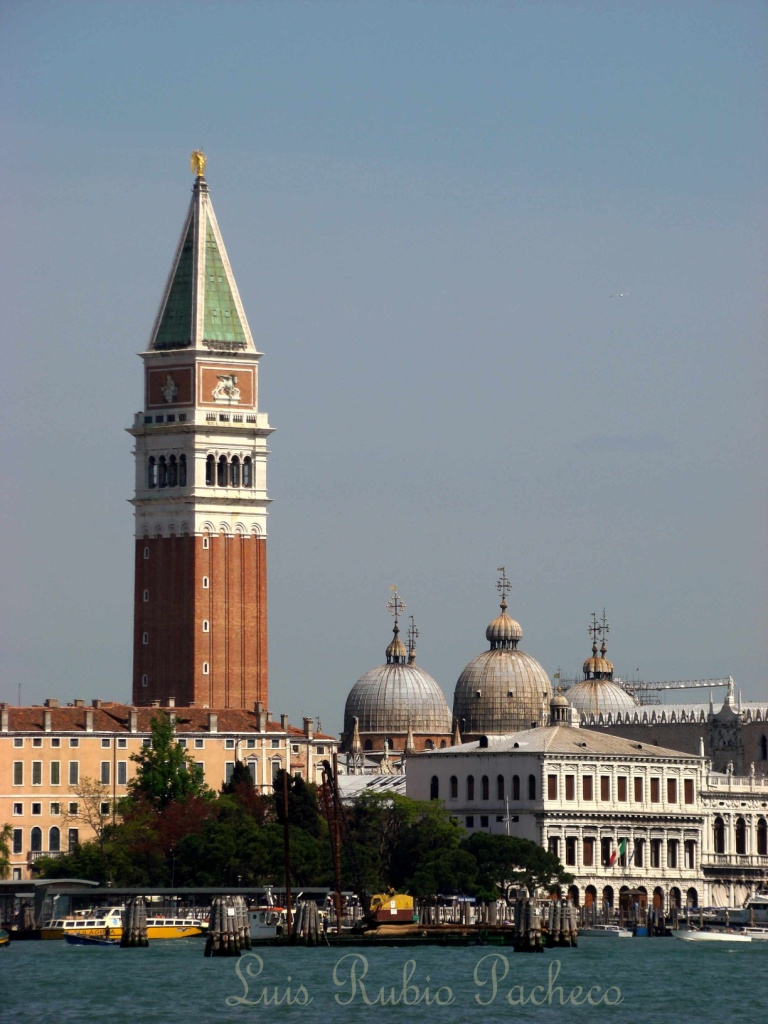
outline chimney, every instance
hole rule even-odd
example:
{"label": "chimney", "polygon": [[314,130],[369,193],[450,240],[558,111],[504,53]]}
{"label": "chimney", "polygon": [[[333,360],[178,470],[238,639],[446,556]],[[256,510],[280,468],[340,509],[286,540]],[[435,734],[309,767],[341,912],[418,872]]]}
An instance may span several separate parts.
{"label": "chimney", "polygon": [[218,733],[218,714],[209,711],[208,716],[208,729],[210,733]]}
{"label": "chimney", "polygon": [[313,727],[314,723],[312,718],[304,717],[303,721],[304,725],[304,734],[307,739],[312,739],[313,735]]}
{"label": "chimney", "polygon": [[0,732],[7,733],[9,730],[9,713],[5,704],[3,704],[0,713]]}
{"label": "chimney", "polygon": [[73,707],[80,708],[84,707],[84,700],[82,699],[74,699],[73,703]]}
{"label": "chimney", "polygon": [[167,716],[170,723],[175,730],[176,718],[176,711],[170,711]]}
{"label": "chimney", "polygon": [[160,701],[158,700],[152,700],[149,705],[153,708],[159,708],[160,706]]}
{"label": "chimney", "polygon": [[131,733],[133,734],[137,733],[138,729],[138,711],[132,710],[129,714],[129,728]]}
{"label": "chimney", "polygon": [[167,700],[167,707],[172,708],[176,707],[175,706],[175,698],[170,696]]}
{"label": "chimney", "polygon": [[280,719],[280,726],[283,731],[287,731],[288,725],[288,714],[281,714]]}
{"label": "chimney", "polygon": [[93,709],[85,709],[85,728],[86,732],[91,733],[93,732]]}
{"label": "chimney", "polygon": [[59,700],[54,698],[49,698],[45,700],[44,706],[47,708],[59,708]]}
{"label": "chimney", "polygon": [[264,709],[264,702],[260,700],[255,702],[254,709],[255,713],[257,730],[262,733],[266,731],[267,723],[269,715]]}
{"label": "chimney", "polygon": [[93,698],[92,703],[93,708],[97,709],[101,709],[102,707],[103,701],[100,699],[94,699]]}
{"label": "chimney", "polygon": [[44,731],[49,734],[52,730],[52,719],[51,710],[45,708],[43,715]]}

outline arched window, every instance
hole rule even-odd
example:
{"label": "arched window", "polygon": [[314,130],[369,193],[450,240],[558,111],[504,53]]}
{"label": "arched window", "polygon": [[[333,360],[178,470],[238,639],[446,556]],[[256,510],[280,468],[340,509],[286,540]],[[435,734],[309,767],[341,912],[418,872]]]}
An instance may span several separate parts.
{"label": "arched window", "polygon": [[497,775],[497,800],[504,800],[505,796],[505,786],[504,779],[503,775]]}
{"label": "arched window", "polygon": [[758,820],[757,829],[757,854],[764,856],[768,855],[768,823],[764,817]]}
{"label": "arched window", "polygon": [[168,476],[167,465],[165,457],[161,456],[158,463],[158,486],[161,488],[165,488],[168,484]]}
{"label": "arched window", "polygon": [[60,852],[60,829],[56,826],[52,826],[49,831],[49,841],[48,848],[49,852]]}
{"label": "arched window", "polygon": [[768,736],[763,735],[760,740],[761,760],[768,760]]}
{"label": "arched window", "polygon": [[736,853],[740,855],[746,855],[747,849],[746,823],[743,817],[739,817],[736,822],[735,831],[735,839]]}
{"label": "arched window", "polygon": [[427,750],[434,750],[434,743],[431,739],[427,739],[425,742],[424,749]]}
{"label": "arched window", "polygon": [[242,473],[242,487],[253,487],[252,470],[252,460],[250,455],[243,460]]}
{"label": "arched window", "polygon": [[236,455],[232,460],[230,466],[230,482],[232,486],[239,487],[240,485],[240,460]]}
{"label": "arched window", "polygon": [[489,800],[489,779],[487,775],[483,775],[481,780],[482,800]]}
{"label": "arched window", "polygon": [[470,774],[467,778],[466,787],[467,796],[467,800],[474,800],[474,776]]}
{"label": "arched window", "polygon": [[518,775],[514,775],[512,779],[512,797],[513,801],[520,801],[520,778]]}
{"label": "arched window", "polygon": [[447,745],[447,741],[444,739],[440,741],[440,749],[445,749]]}
{"label": "arched window", "polygon": [[222,455],[219,459],[218,464],[217,482],[219,487],[226,487],[228,479],[227,464],[226,456]]}
{"label": "arched window", "polygon": [[206,474],[205,481],[207,486],[213,486],[215,479],[215,461],[213,455],[208,455],[206,461]]}
{"label": "arched window", "polygon": [[714,822],[714,852],[717,854],[725,854],[725,831],[723,817],[717,816]]}
{"label": "arched window", "polygon": [[157,487],[157,471],[156,460],[154,456],[152,456],[148,459],[147,468],[147,486],[151,489]]}
{"label": "arched window", "polygon": [[430,784],[430,799],[435,800],[439,798],[439,781],[437,776],[432,776]]}
{"label": "arched window", "polygon": [[42,852],[42,832],[41,828],[36,826],[31,829],[30,840],[30,846],[31,852]]}
{"label": "arched window", "polygon": [[169,459],[168,474],[168,487],[176,487],[178,484],[178,467],[176,458],[173,454]]}
{"label": "arched window", "polygon": [[536,776],[530,773],[528,781],[528,800],[536,800]]}
{"label": "arched window", "polygon": [[365,741],[364,746],[364,750],[366,751],[370,751],[373,749],[373,745],[371,740],[370,739]]}
{"label": "arched window", "polygon": [[451,799],[458,799],[458,778],[454,775],[450,777],[450,795]]}
{"label": "arched window", "polygon": [[178,482],[179,486],[183,487],[187,485],[187,466],[186,455],[182,454],[179,458],[178,475]]}

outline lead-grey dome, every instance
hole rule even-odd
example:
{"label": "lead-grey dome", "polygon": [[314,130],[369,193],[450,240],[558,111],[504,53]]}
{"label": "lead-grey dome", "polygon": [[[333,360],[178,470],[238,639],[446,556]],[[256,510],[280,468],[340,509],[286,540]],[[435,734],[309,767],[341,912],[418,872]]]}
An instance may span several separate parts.
{"label": "lead-grey dome", "polygon": [[394,638],[387,649],[387,663],[376,667],[367,672],[354,684],[347,697],[344,715],[344,734],[351,737],[354,727],[354,718],[358,719],[359,734],[379,733],[383,735],[406,733],[410,726],[414,734],[426,733],[432,735],[451,734],[451,718],[445,695],[436,681],[412,660],[407,661],[405,647],[399,639],[399,628],[395,625]]}
{"label": "lead-grey dome", "polygon": [[518,623],[506,614],[506,602],[502,598],[501,609],[502,614],[490,623],[485,632],[491,648],[477,656],[463,670],[456,684],[454,694],[453,715],[463,736],[482,734],[509,733],[544,724],[548,721],[552,689],[548,676],[542,667],[533,657],[518,649],[517,645],[522,636],[522,630]]}
{"label": "lead-grey dome", "polygon": [[576,684],[568,690],[568,700],[580,714],[604,716],[633,711],[638,705],[638,701],[618,683],[613,680],[614,669],[612,664],[606,657],[607,650],[604,637],[598,654],[596,637],[592,646],[592,656],[585,661],[583,666],[584,680]]}

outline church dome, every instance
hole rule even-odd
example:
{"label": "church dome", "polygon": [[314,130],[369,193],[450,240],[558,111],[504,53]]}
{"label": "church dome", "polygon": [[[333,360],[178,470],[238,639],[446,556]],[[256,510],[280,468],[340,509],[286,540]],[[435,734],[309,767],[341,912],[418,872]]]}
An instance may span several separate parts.
{"label": "church dome", "polygon": [[502,591],[501,615],[489,624],[485,633],[491,648],[470,661],[458,678],[454,692],[453,715],[464,738],[475,735],[508,733],[544,724],[548,721],[552,688],[546,672],[535,659],[517,648],[523,633],[520,625],[506,614],[505,596],[509,585],[503,574],[498,588]]}
{"label": "church dome", "polygon": [[[598,716],[630,712],[638,706],[638,702],[618,683],[613,681],[614,665],[606,658],[607,649],[604,635],[609,629],[603,612],[602,626],[597,626],[597,619],[593,615],[593,624],[590,630],[593,634],[592,654],[583,664],[584,680],[568,689],[568,698],[573,707],[581,714]],[[598,656],[597,637],[599,633],[604,633]]]}
{"label": "church dome", "polygon": [[[347,697],[344,714],[344,738],[352,738],[356,718],[359,734],[372,740],[406,735],[410,729],[413,735],[426,734],[431,737],[449,737],[451,732],[451,718],[445,695],[435,680],[415,663],[415,626],[408,632],[408,650],[399,638],[399,626],[396,618],[392,640],[386,650],[386,663],[369,670],[354,684]],[[404,606],[395,595],[395,612]]]}

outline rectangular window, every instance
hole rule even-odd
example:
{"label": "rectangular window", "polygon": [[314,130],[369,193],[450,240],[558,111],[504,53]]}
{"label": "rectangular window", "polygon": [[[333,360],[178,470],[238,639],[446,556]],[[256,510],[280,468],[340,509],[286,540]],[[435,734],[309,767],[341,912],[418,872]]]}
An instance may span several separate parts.
{"label": "rectangular window", "polygon": [[34,737],[32,740],[32,746],[35,747],[42,747],[43,743],[43,742],[42,738],[38,737]]}
{"label": "rectangular window", "polygon": [[225,783],[230,784],[234,770],[234,762],[225,762]]}
{"label": "rectangular window", "polygon": [[19,786],[23,785],[24,779],[23,762],[19,761],[15,761],[13,764],[13,786]]}
{"label": "rectangular window", "polygon": [[673,778],[669,778],[667,781],[667,803],[677,803],[677,780]]}
{"label": "rectangular window", "polygon": [[687,804],[694,804],[694,781],[691,777],[684,780],[684,802]]}
{"label": "rectangular window", "polygon": [[69,785],[79,785],[79,761],[69,761]]}
{"label": "rectangular window", "polygon": [[570,801],[575,800],[575,776],[571,774],[565,776],[565,798]]}
{"label": "rectangular window", "polygon": [[623,776],[619,776],[617,779],[617,798],[619,802],[627,802],[627,777]]}
{"label": "rectangular window", "polygon": [[55,748],[59,748],[61,745],[61,739],[58,737],[55,737],[51,738],[51,747]]}
{"label": "rectangular window", "polygon": [[659,803],[661,799],[660,795],[661,791],[661,781],[659,777],[652,777],[650,781],[651,783],[651,803]]}
{"label": "rectangular window", "polygon": [[61,806],[59,802],[51,802],[49,806],[49,811],[50,815],[55,816],[60,815],[61,811]]}
{"label": "rectangular window", "polygon": [[316,752],[318,756],[322,756],[325,754],[325,750],[324,746],[318,746]]}
{"label": "rectangular window", "polygon": [[228,749],[233,749],[235,746],[235,740],[233,739],[226,739],[225,742],[225,748]]}
{"label": "rectangular window", "polygon": [[127,748],[127,739],[123,737],[117,739],[117,746],[119,749],[123,749]]}
{"label": "rectangular window", "polygon": [[651,839],[651,862],[650,866],[653,868],[657,868],[661,867],[661,839]]}
{"label": "rectangular window", "polygon": [[617,863],[622,867],[626,867],[628,862],[629,852],[629,839],[624,837],[618,838],[618,843],[619,851],[621,848],[621,842],[625,843],[624,853],[619,853],[617,860]]}
{"label": "rectangular window", "polygon": [[22,829],[18,828],[13,830],[13,848],[12,852],[15,854],[22,854]]}
{"label": "rectangular window", "polygon": [[121,761],[117,763],[117,785],[127,785],[127,762]]}
{"label": "rectangular window", "polygon": [[79,832],[77,828],[70,828],[68,831],[68,847],[69,851],[75,850],[79,844]]}
{"label": "rectangular window", "polygon": [[32,761],[32,786],[38,786],[42,785],[42,762],[38,761]]}
{"label": "rectangular window", "polygon": [[108,738],[102,738],[101,741],[101,747],[104,748],[109,748],[110,746],[110,739]]}
{"label": "rectangular window", "polygon": [[465,828],[474,828],[474,816],[470,815],[465,817]]}
{"label": "rectangular window", "polygon": [[667,866],[670,868],[676,868],[678,865],[678,840],[673,839],[668,841],[667,846]]}
{"label": "rectangular window", "polygon": [[100,802],[100,814],[103,816],[107,816],[110,811],[110,806],[109,802]]}
{"label": "rectangular window", "polygon": [[202,749],[204,746],[204,739],[200,739],[196,738],[194,741],[194,745],[195,749]]}
{"label": "rectangular window", "polygon": [[547,794],[549,800],[557,800],[558,782],[558,778],[556,774],[549,774],[547,777]]}
{"label": "rectangular window", "polygon": [[69,742],[69,748],[79,747],[79,737],[70,737]]}
{"label": "rectangular window", "polygon": [[559,837],[555,836],[550,836],[548,842],[548,851],[552,856],[559,857],[559,845],[560,841]]}
{"label": "rectangular window", "polygon": [[73,816],[79,814],[79,807],[78,802],[74,801],[70,801],[68,805],[68,814]]}
{"label": "rectangular window", "polygon": [[282,742],[278,739],[272,739],[271,742],[271,748],[276,749],[280,747],[280,742]]}
{"label": "rectangular window", "polygon": [[50,784],[57,787],[61,782],[61,774],[60,769],[61,765],[60,761],[50,761]]}
{"label": "rectangular window", "polygon": [[200,776],[204,781],[205,775],[205,763],[200,761],[194,762],[199,770]]}
{"label": "rectangular window", "polygon": [[102,761],[100,768],[100,783],[103,785],[109,785],[111,772],[110,771],[110,761]]}
{"label": "rectangular window", "polygon": [[594,866],[594,839],[590,837],[583,839],[582,855],[583,857],[583,865],[586,867],[590,867]]}
{"label": "rectangular window", "polygon": [[[256,738],[248,738],[246,742],[246,748],[256,748]],[[298,752],[298,747],[296,747],[296,752]]]}
{"label": "rectangular window", "polygon": [[292,753],[297,754],[299,753],[299,745],[297,744],[292,744],[291,751],[292,749]]}
{"label": "rectangular window", "polygon": [[37,802],[33,802],[31,806],[31,811],[32,815],[38,816],[42,814],[42,807],[41,803]]}
{"label": "rectangular window", "polygon": [[489,828],[489,817],[483,814],[480,818],[480,828]]}
{"label": "rectangular window", "polygon": [[612,849],[612,839],[608,837],[605,837],[600,839],[601,845],[601,863],[605,866],[609,865]]}
{"label": "rectangular window", "polygon": [[635,777],[633,782],[634,786],[634,801],[637,803],[643,803],[643,793],[644,789],[643,782],[644,781],[642,777]]}
{"label": "rectangular window", "polygon": [[142,747],[149,748],[151,747],[152,742],[150,737],[145,737],[143,738],[142,739]]}
{"label": "rectangular window", "polygon": [[180,738],[176,740],[178,746],[186,749],[187,745],[187,739],[185,738]]}
{"label": "rectangular window", "polygon": [[13,804],[13,814],[19,816],[23,814],[23,804],[19,802]]}
{"label": "rectangular window", "polygon": [[13,744],[14,747],[19,748],[23,747],[24,741],[22,737],[14,737]]}
{"label": "rectangular window", "polygon": [[610,801],[610,776],[605,775],[601,775],[600,780],[600,797],[601,801]]}
{"label": "rectangular window", "polygon": [[638,867],[644,867],[644,855],[645,841],[641,839],[635,841],[635,849],[634,864]]}
{"label": "rectangular window", "polygon": [[584,801],[592,801],[594,797],[593,776],[589,775],[584,775],[582,781],[582,793]]}
{"label": "rectangular window", "polygon": [[576,843],[577,841],[575,837],[570,836],[565,839],[565,845],[566,865],[571,866],[575,866],[576,862]]}
{"label": "rectangular window", "polygon": [[685,840],[684,850],[685,864],[685,868],[691,870],[695,869],[695,847],[696,845],[695,840]]}

